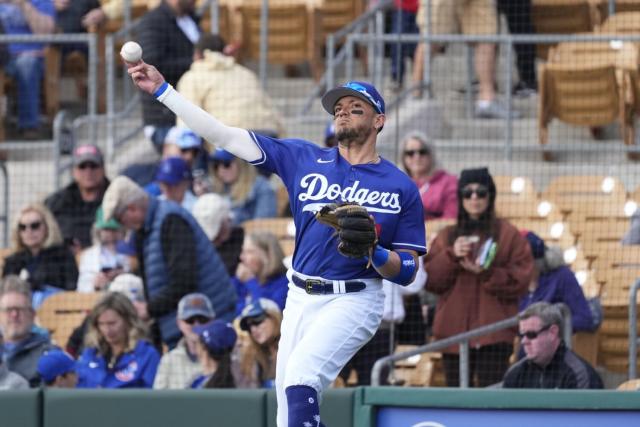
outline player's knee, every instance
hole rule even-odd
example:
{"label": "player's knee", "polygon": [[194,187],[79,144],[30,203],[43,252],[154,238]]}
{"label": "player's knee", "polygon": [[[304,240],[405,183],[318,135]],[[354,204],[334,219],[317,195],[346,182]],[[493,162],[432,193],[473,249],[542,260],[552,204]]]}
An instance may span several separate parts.
{"label": "player's knee", "polygon": [[288,427],[303,427],[309,425],[319,425],[320,418],[319,405],[316,390],[310,386],[300,385],[286,387],[285,392],[287,397],[288,417]]}

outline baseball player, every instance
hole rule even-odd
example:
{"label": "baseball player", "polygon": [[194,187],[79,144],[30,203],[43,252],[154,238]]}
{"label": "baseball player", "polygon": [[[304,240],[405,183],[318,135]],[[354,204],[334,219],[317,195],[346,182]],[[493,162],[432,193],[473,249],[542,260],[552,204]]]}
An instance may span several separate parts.
{"label": "baseball player", "polygon": [[[292,267],[288,272],[289,294],[284,312],[277,361],[276,383],[278,407],[277,427],[320,427],[319,398],[322,390],[332,382],[346,363],[373,335],[381,322],[384,302],[382,277],[403,286],[411,283],[415,275],[419,256],[426,252],[422,205],[417,189],[407,176],[376,152],[376,139],[385,122],[385,103],[373,85],[362,82],[350,82],[326,92],[321,103],[334,120],[339,147],[323,148],[304,140],[271,138],[241,129],[227,126],[189,102],[169,85],[154,67],[142,62],[129,65],[129,73],[139,88],[153,95],[206,140],[263,169],[277,174],[286,185],[297,232]],[[354,203],[362,206],[335,206],[342,202]],[[338,232],[325,224],[334,224]]]}

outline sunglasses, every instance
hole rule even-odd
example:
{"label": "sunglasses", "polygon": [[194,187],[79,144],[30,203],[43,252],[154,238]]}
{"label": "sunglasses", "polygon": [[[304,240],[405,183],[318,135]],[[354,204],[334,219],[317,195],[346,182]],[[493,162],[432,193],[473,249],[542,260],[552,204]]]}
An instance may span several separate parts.
{"label": "sunglasses", "polygon": [[33,231],[39,230],[42,225],[42,221],[37,221],[27,224],[19,223],[18,226],[19,231],[25,231],[29,229]]}
{"label": "sunglasses", "polygon": [[419,149],[417,150],[405,150],[404,152],[404,156],[408,157],[412,157],[417,154],[417,155],[421,156],[425,156],[429,154],[428,150],[426,149]]}
{"label": "sunglasses", "polygon": [[543,332],[547,330],[552,326],[548,325],[544,327],[537,331],[528,331],[520,333],[518,335],[521,339],[525,337],[530,340],[534,340],[535,339]]}
{"label": "sunglasses", "polygon": [[234,160],[228,161],[221,161],[217,160],[213,162],[214,169],[221,166],[225,168],[226,168],[230,167],[233,161]]}
{"label": "sunglasses", "polygon": [[90,162],[85,162],[78,165],[77,166],[78,169],[83,170],[87,169],[88,168],[94,170],[100,168],[100,165]]}
{"label": "sunglasses", "polygon": [[196,315],[189,318],[185,320],[186,323],[190,325],[198,324],[202,325],[208,323],[211,319],[205,316],[200,315]]}
{"label": "sunglasses", "polygon": [[474,189],[470,188],[466,188],[462,190],[461,194],[464,199],[470,199],[475,193],[478,198],[483,198],[487,197],[489,192],[487,188],[483,186],[478,186],[478,187]]}
{"label": "sunglasses", "polygon": [[254,326],[257,326],[261,324],[265,321],[267,316],[265,314],[255,317],[249,318],[246,320],[246,324],[249,329]]}

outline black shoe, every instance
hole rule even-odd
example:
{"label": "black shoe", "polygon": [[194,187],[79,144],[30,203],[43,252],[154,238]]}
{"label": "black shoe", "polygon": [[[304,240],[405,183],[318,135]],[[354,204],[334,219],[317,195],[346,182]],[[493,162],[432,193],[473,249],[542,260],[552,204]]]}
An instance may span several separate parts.
{"label": "black shoe", "polygon": [[537,87],[535,84],[531,84],[520,81],[513,87],[512,94],[519,98],[527,98],[536,94],[537,92]]}

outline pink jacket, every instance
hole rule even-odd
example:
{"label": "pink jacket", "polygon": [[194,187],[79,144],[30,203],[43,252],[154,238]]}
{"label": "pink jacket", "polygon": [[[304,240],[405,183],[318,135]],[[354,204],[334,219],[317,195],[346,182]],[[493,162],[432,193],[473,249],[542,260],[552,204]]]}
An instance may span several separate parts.
{"label": "pink jacket", "polygon": [[424,209],[425,219],[456,219],[458,206],[457,193],[457,177],[448,173],[443,170],[438,170],[428,179],[413,179],[419,189]]}

